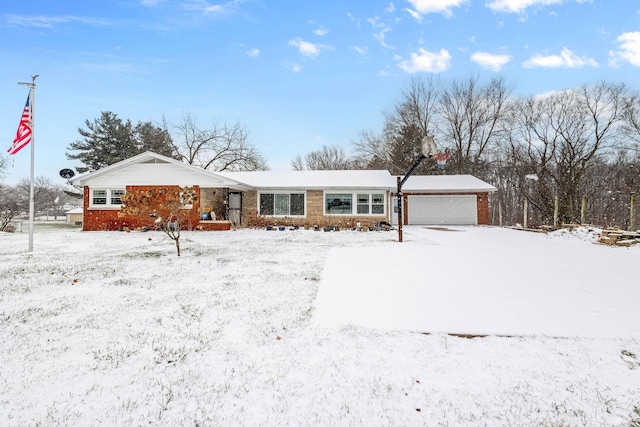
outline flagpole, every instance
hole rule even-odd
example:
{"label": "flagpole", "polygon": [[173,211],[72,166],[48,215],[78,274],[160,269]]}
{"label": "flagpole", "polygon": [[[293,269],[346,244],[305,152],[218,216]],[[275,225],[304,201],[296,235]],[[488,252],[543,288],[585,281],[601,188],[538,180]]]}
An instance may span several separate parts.
{"label": "flagpole", "polygon": [[31,113],[31,134],[30,175],[29,202],[29,243],[28,252],[32,254],[33,250],[34,215],[34,170],[35,148],[35,81],[38,75],[33,75],[31,83],[19,82],[19,85],[27,86],[30,88],[29,93]]}

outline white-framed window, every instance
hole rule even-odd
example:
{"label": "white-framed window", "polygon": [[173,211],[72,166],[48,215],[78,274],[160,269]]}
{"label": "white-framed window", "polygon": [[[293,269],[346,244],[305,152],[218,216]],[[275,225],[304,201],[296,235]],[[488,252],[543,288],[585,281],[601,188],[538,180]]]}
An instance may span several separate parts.
{"label": "white-framed window", "polygon": [[385,195],[381,193],[374,193],[370,196],[372,196],[371,201],[371,213],[379,215],[380,214],[384,214],[385,212],[384,206],[385,204]]}
{"label": "white-framed window", "polygon": [[355,193],[343,192],[325,192],[324,197],[324,215],[384,215],[385,211],[385,194],[376,192],[359,192]]}
{"label": "white-framed window", "polygon": [[370,197],[371,195],[367,193],[366,194],[358,193],[357,196],[357,214],[369,214],[370,212]]}
{"label": "white-framed window", "polygon": [[305,198],[305,193],[260,192],[259,194],[258,201],[259,214],[265,216],[305,216],[305,207],[306,203]]}
{"label": "white-framed window", "polygon": [[112,189],[110,192],[110,204],[113,205],[121,205],[122,203],[121,197],[125,194],[125,190],[123,189]]}
{"label": "white-framed window", "polygon": [[324,209],[325,215],[352,215],[353,193],[325,193],[325,198]]}
{"label": "white-framed window", "polygon": [[121,196],[125,194],[125,189],[119,188],[94,188],[90,190],[90,207],[99,207],[110,208],[108,207],[119,208],[122,204]]}

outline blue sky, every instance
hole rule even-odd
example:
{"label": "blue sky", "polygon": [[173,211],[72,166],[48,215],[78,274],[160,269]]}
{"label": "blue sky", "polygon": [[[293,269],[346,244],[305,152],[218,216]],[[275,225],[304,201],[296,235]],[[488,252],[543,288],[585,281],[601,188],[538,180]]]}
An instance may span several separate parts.
{"label": "blue sky", "polygon": [[[326,145],[342,145],[348,153],[361,131],[380,131],[383,119],[382,112],[395,104],[413,76],[438,76],[445,81],[478,75],[482,81],[501,74],[514,87],[516,95],[525,96],[604,80],[627,85],[640,91],[640,2],[629,0],[332,0],[316,1],[252,0],[221,1],[205,0],[67,0],[63,1],[31,0],[27,2],[2,2],[0,9],[0,137],[5,154],[14,137],[28,89],[16,84],[38,74],[36,94],[36,151],[35,174],[62,183],[57,171],[79,165],[66,159],[66,146],[79,138],[77,129],[107,110],[134,121],[179,121],[186,111],[203,127],[217,122],[241,122],[250,133],[250,139],[266,157],[271,169],[289,169],[291,159]],[[29,151],[27,147],[12,157],[3,181],[11,183],[29,175]]]}

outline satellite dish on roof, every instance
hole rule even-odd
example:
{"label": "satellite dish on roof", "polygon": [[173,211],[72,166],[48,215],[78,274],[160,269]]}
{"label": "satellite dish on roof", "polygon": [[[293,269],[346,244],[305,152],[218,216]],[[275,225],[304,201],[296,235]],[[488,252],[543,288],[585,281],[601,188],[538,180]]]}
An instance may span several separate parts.
{"label": "satellite dish on roof", "polygon": [[75,174],[75,173],[73,170],[64,168],[66,169],[63,169],[59,172],[60,176],[68,180],[72,178]]}

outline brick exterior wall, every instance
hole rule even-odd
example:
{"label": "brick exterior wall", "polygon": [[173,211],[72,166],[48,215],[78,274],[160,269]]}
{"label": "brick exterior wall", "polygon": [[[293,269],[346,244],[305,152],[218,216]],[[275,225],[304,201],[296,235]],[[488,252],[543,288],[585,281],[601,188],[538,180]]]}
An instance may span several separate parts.
{"label": "brick exterior wall", "polygon": [[478,225],[489,225],[489,193],[477,193],[477,209]]}
{"label": "brick exterior wall", "polygon": [[[83,191],[84,195],[84,204],[83,231],[116,231],[124,227],[135,229],[142,227],[148,227],[154,230],[154,218],[146,218],[134,217],[129,215],[119,216],[120,210],[116,208],[90,208],[89,205],[90,200],[89,187],[85,186]],[[206,221],[201,223],[200,218],[200,196],[187,217],[182,222],[183,229],[217,230],[230,230],[230,223],[223,221]],[[153,186],[127,186],[125,191],[147,190],[153,188]],[[159,208],[158,212],[160,216],[167,215],[169,212],[163,212]],[[200,195],[200,187],[194,186],[198,196]]]}

